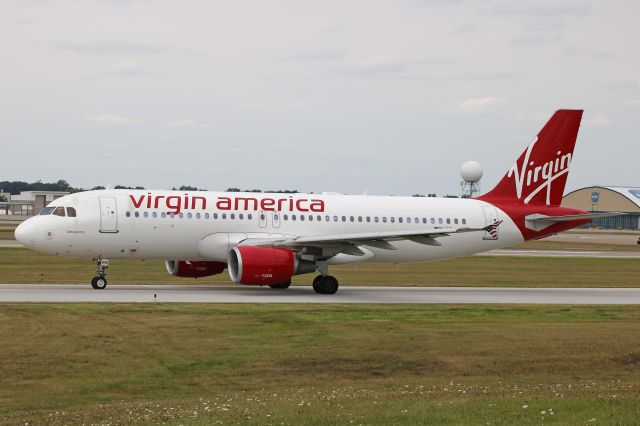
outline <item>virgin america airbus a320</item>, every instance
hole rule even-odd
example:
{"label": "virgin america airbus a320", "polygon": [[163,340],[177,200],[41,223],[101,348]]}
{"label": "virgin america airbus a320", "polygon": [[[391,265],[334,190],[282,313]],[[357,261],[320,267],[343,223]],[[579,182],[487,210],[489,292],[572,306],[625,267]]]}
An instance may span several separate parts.
{"label": "virgin america airbus a320", "polygon": [[558,110],[494,188],[484,195],[470,199],[338,195],[334,194],[298,194],[108,190],[75,193],[55,200],[38,215],[23,222],[15,231],[15,238],[27,247],[46,254],[97,259],[97,274],[90,282],[95,289],[105,289],[109,259],[163,259],[169,274],[179,277],[195,278],[221,274],[226,268],[234,283],[249,285],[267,285],[275,289],[287,289],[293,275],[320,272],[313,281],[313,289],[320,294],[335,294],[340,284],[329,272],[330,265],[363,262],[401,263],[453,258],[505,247],[570,229],[589,222],[591,218],[614,214],[595,214],[560,206],[582,115],[582,110]]}

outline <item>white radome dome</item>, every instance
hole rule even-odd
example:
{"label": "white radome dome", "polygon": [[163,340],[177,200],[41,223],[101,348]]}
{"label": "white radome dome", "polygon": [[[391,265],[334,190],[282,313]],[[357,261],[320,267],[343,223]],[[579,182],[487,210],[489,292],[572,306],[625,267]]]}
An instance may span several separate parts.
{"label": "white radome dome", "polygon": [[462,179],[466,182],[477,182],[481,179],[483,174],[482,167],[477,161],[466,161],[462,166],[460,172]]}

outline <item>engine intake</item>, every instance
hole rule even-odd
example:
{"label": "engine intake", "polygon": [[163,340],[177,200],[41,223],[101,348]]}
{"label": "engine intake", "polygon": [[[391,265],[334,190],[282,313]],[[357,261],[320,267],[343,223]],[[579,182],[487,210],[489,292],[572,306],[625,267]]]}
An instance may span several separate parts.
{"label": "engine intake", "polygon": [[228,256],[228,266],[230,278],[236,283],[251,285],[267,285],[284,283],[290,281],[293,275],[307,273],[315,271],[316,267],[314,262],[297,258],[291,250],[285,249],[245,246],[242,246],[231,249]]}
{"label": "engine intake", "polygon": [[222,273],[226,267],[225,262],[207,261],[182,261],[166,260],[165,265],[168,273],[173,276],[180,277],[197,278],[215,275]]}

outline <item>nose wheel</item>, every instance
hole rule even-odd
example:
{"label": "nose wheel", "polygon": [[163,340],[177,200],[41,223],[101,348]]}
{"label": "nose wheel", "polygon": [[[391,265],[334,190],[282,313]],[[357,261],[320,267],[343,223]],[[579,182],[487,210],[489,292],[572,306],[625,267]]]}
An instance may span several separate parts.
{"label": "nose wheel", "polygon": [[107,281],[106,277],[109,264],[109,259],[98,259],[96,263],[97,264],[96,275],[91,281],[91,286],[95,289],[100,290],[105,289],[107,285]]}

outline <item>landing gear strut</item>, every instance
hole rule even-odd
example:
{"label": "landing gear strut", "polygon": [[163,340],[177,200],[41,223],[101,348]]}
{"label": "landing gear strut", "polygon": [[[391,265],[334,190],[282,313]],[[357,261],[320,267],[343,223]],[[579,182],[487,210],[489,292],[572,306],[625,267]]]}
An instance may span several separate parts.
{"label": "landing gear strut", "polygon": [[109,259],[98,259],[96,263],[97,264],[96,275],[91,281],[91,286],[95,289],[101,290],[106,288],[107,284],[106,276],[109,265]]}
{"label": "landing gear strut", "polygon": [[313,289],[319,294],[334,294],[338,291],[339,285],[338,280],[334,277],[329,275],[319,275],[314,279],[313,284]]}

